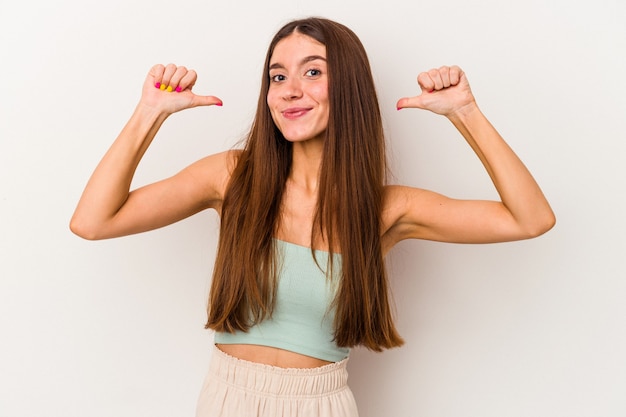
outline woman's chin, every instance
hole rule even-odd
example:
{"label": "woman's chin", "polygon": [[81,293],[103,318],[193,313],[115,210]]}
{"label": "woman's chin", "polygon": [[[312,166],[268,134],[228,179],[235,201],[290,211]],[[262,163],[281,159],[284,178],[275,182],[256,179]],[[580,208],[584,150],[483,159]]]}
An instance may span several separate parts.
{"label": "woman's chin", "polygon": [[318,135],[310,136],[312,135],[290,134],[285,135],[283,132],[283,137],[288,141],[294,143],[302,143],[307,142],[318,141],[323,142],[325,137],[324,133]]}

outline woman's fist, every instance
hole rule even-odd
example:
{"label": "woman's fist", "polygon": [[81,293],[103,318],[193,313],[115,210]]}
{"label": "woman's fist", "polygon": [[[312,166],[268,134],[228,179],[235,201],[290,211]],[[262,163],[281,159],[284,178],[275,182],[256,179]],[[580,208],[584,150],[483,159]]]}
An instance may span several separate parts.
{"label": "woman's fist", "polygon": [[465,74],[458,66],[445,66],[432,70],[418,74],[417,80],[421,90],[421,94],[417,96],[402,98],[397,103],[398,110],[404,108],[417,108],[429,110],[435,113],[448,116],[470,104],[475,103],[475,101]]}
{"label": "woman's fist", "polygon": [[152,67],[149,72],[144,83],[142,94],[142,103],[158,110],[170,114],[191,107],[216,105],[221,106],[222,102],[219,98],[212,96],[201,96],[193,93],[192,89],[196,82],[197,78],[197,74],[194,70],[190,70],[183,66],[177,66],[173,64],[169,64],[166,66],[159,64]]}

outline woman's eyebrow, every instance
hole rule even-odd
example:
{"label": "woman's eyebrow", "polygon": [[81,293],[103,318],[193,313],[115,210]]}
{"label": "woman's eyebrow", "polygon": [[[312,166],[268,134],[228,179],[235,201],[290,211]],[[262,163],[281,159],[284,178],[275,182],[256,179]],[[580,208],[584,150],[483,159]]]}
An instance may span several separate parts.
{"label": "woman's eyebrow", "polygon": [[[322,56],[316,55],[312,55],[304,58],[300,61],[300,65],[303,65],[312,61],[319,60],[325,61],[326,63],[326,58]],[[269,66],[269,69],[285,69],[284,65],[280,63],[274,63]]]}

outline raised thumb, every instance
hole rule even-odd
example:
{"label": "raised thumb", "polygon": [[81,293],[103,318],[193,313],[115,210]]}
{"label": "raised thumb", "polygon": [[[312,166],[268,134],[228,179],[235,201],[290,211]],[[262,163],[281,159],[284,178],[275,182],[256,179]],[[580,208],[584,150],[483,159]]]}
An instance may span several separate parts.
{"label": "raised thumb", "polygon": [[206,96],[194,95],[194,97],[192,101],[192,105],[193,107],[202,106],[212,106],[210,105],[222,106],[223,104],[222,100],[217,97],[213,96]]}
{"label": "raised thumb", "polygon": [[399,110],[405,108],[423,108],[423,100],[421,94],[420,96],[410,97],[406,97],[399,99],[395,107]]}

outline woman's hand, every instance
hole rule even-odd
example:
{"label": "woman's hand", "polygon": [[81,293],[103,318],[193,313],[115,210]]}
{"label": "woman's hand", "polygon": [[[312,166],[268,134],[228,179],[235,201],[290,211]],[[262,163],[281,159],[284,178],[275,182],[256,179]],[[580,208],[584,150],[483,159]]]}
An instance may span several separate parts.
{"label": "woman's hand", "polygon": [[388,187],[384,211],[388,217],[385,223],[385,244],[387,248],[404,239],[412,238],[461,243],[488,243],[510,241],[536,237],[548,231],[555,223],[555,216],[540,188],[526,167],[482,113],[476,104],[465,75],[459,67],[443,67],[419,74],[418,80],[422,93],[418,96],[400,99],[397,104],[398,108],[421,108],[446,116],[463,136],[482,162],[502,201],[457,200],[428,191],[402,186]]}
{"label": "woman's hand", "polygon": [[410,108],[418,108],[428,110],[449,117],[456,113],[470,108],[475,105],[475,100],[464,72],[457,66],[444,66],[437,69],[432,69],[427,72],[420,73],[417,78],[418,83],[421,89],[421,94],[413,97],[407,97],[400,99],[397,103],[397,109]]}
{"label": "woman's hand", "polygon": [[213,96],[201,96],[193,93],[192,89],[197,79],[197,73],[193,70],[189,70],[185,67],[172,64],[165,66],[159,64],[152,67],[145,80],[142,92],[141,104],[157,110],[168,115],[185,109],[199,106],[222,105],[222,101],[218,98]]}

